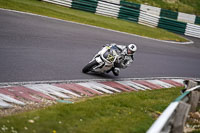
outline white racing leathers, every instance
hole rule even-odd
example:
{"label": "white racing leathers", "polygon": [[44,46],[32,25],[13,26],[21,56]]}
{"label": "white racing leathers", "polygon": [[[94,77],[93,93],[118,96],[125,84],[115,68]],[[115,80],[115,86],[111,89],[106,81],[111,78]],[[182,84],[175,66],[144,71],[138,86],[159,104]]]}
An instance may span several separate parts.
{"label": "white racing leathers", "polygon": [[133,55],[128,55],[127,52],[127,47],[122,45],[110,44],[108,45],[103,47],[93,58],[82,70],[83,73],[93,72],[100,73],[109,73],[111,70],[115,76],[118,76],[121,68],[125,69],[126,68],[133,62]]}
{"label": "white racing leathers", "polygon": [[129,55],[127,52],[127,47],[123,45],[111,44],[111,46],[117,47],[121,53],[118,58],[115,62],[114,68],[115,67],[121,69],[121,68],[124,69],[131,65],[132,62],[133,64],[134,57],[133,59],[133,55]]}

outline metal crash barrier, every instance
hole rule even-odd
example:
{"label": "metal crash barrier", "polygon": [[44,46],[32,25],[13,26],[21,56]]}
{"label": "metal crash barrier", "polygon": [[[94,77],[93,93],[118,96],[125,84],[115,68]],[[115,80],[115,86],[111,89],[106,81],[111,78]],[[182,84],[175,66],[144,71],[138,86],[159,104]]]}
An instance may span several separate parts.
{"label": "metal crash barrier", "polygon": [[192,81],[194,80],[184,80],[186,88],[183,90],[182,91],[182,95],[181,95],[172,102],[164,111],[160,116],[153,124],[147,132],[148,133],[182,133],[184,129],[185,123],[189,112],[195,112],[198,105],[199,107],[200,105],[200,80]]}
{"label": "metal crash barrier", "polygon": [[[160,9],[160,8],[137,4],[129,2],[117,0],[41,0],[43,1],[68,7],[71,8],[85,11],[101,15],[106,16],[112,17],[125,20],[132,22],[134,22],[152,27],[156,27],[160,28],[176,33],[189,36],[200,38],[200,27],[199,23],[193,24],[195,22],[199,22],[199,17],[195,17],[194,15],[190,15],[182,13],[179,13],[179,15],[176,13],[165,10]],[[171,16],[172,18],[168,17]],[[185,20],[182,22],[180,21]]]}

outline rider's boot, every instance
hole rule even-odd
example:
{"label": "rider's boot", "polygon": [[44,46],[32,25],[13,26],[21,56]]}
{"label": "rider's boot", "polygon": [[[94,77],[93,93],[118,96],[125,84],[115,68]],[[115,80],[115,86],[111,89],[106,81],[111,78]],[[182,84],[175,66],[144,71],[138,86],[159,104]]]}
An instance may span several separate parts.
{"label": "rider's boot", "polygon": [[115,67],[112,69],[113,74],[116,76],[118,76],[120,71],[120,69]]}

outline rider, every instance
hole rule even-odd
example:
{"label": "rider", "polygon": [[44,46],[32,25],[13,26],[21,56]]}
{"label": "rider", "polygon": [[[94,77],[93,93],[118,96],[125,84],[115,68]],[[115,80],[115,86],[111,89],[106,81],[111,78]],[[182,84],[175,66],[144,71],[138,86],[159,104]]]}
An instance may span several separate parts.
{"label": "rider", "polygon": [[124,69],[128,67],[132,63],[134,59],[133,55],[136,51],[137,50],[137,46],[134,44],[130,44],[127,46],[114,44],[110,44],[110,46],[114,47],[119,52],[119,56],[115,63],[113,68],[112,69],[113,74],[116,76],[118,76],[121,68]]}

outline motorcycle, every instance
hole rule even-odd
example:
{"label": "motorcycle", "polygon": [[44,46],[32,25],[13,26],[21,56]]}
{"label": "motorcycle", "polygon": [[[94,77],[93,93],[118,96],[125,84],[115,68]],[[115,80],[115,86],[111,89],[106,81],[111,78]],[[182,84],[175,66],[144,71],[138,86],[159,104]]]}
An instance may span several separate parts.
{"label": "motorcycle", "polygon": [[93,72],[101,74],[110,72],[114,66],[115,61],[116,61],[119,56],[119,50],[114,46],[106,46],[102,48],[93,58],[82,70],[83,73]]}

